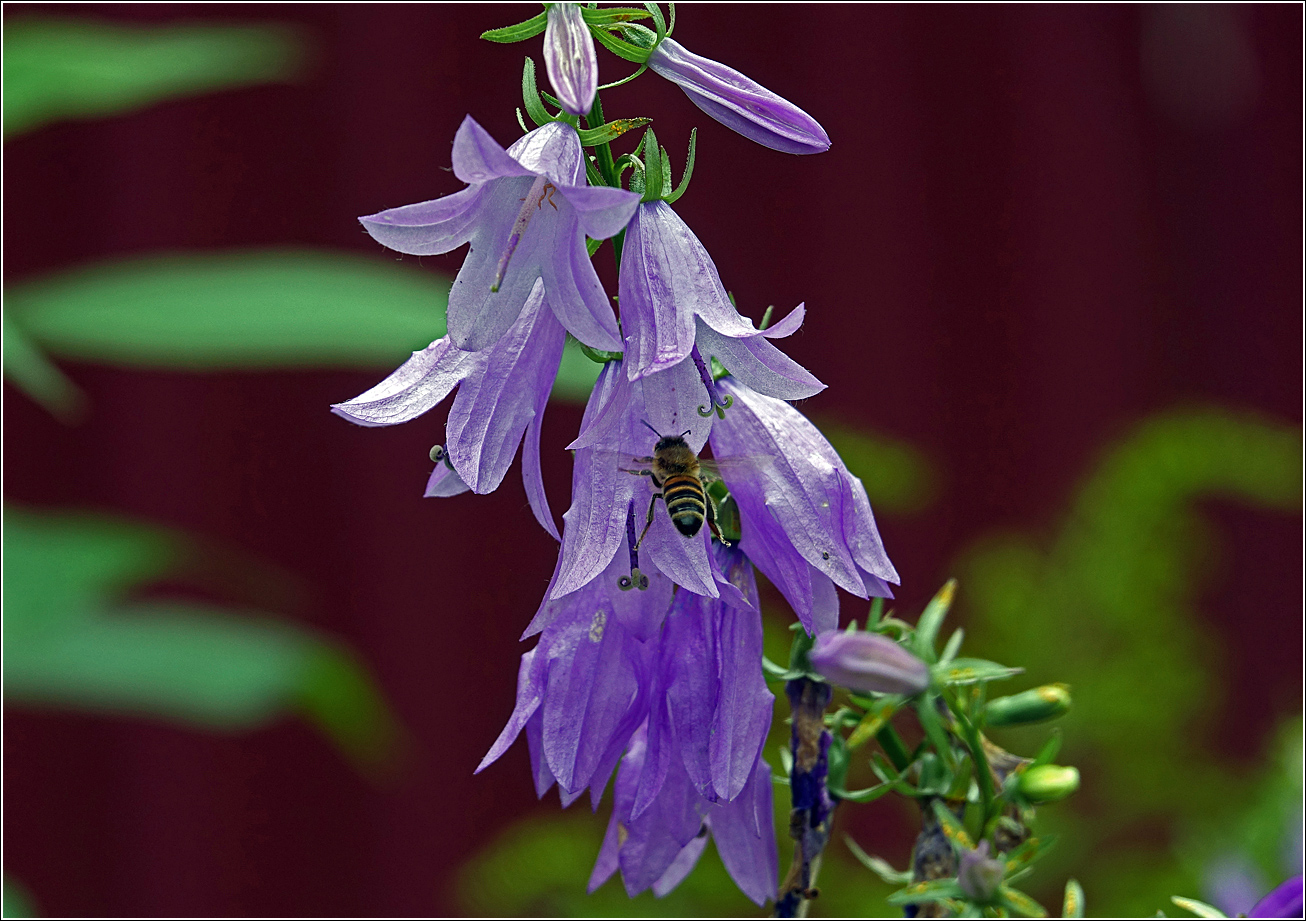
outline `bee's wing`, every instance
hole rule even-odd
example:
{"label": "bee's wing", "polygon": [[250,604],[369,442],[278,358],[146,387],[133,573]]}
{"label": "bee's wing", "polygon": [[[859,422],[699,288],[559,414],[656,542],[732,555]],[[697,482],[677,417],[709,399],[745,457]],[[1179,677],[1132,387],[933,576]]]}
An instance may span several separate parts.
{"label": "bee's wing", "polygon": [[641,474],[650,468],[654,462],[654,457],[633,457],[629,454],[609,449],[599,448],[593,448],[592,454],[598,464],[635,474]]}
{"label": "bee's wing", "polygon": [[731,474],[752,473],[765,474],[774,464],[774,459],[766,455],[730,455],[730,456],[705,459],[700,459],[700,474],[705,482],[718,479],[729,480]]}

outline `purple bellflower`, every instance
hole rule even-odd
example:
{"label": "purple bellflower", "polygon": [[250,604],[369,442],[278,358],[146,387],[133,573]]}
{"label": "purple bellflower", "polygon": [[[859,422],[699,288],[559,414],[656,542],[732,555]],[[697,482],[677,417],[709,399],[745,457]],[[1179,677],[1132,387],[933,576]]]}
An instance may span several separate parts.
{"label": "purple bellflower", "polygon": [[669,369],[688,359],[697,345],[700,361],[715,357],[761,392],[787,400],[812,396],[825,386],[776,348],[767,340],[790,335],[802,324],[802,307],[764,332],[739,315],[726,292],[713,261],[695,235],[664,201],[642,202],[627,229],[619,278],[619,298],[625,342],[625,364],[631,381]]}
{"label": "purple bellflower", "polygon": [[758,393],[729,375],[716,383],[734,404],[712,428],[711,445],[717,457],[760,453],[771,462],[724,476],[739,507],[742,533],[741,549],[782,592],[810,634],[835,629],[839,621],[836,585],[860,597],[893,597],[888,583],[898,583],[899,577],[885,553],[864,488],[815,426],[787,402]]}
{"label": "purple bellflower", "polygon": [[538,279],[542,277],[549,306],[563,326],[583,343],[597,349],[620,350],[621,343],[616,320],[586,251],[585,238],[604,239],[622,230],[629,221],[640,196],[621,189],[585,185],[583,148],[576,130],[564,122],[551,122],[525,135],[505,151],[469,115],[458,128],[453,147],[453,171],[469,188],[439,199],[396,208],[359,219],[370,234],[381,244],[405,254],[424,255],[446,253],[470,241],[471,247],[451,289],[448,302],[448,330],[453,346],[475,352],[494,344],[517,320]]}
{"label": "purple bellflower", "polygon": [[563,109],[573,115],[586,116],[592,107],[598,84],[598,70],[597,57],[593,39],[583,19],[579,3],[553,3],[548,8],[543,50],[549,80]]}
{"label": "purple bellflower", "polygon": [[650,54],[647,64],[650,69],[681,87],[692,102],[711,117],[740,134],[768,148],[792,154],[814,154],[827,150],[832,142],[820,124],[803,110],[733,69],[710,59],[694,54],[672,39],[666,37]]}
{"label": "purple bellflower", "polygon": [[353,399],[333,406],[334,413],[363,426],[385,426],[409,421],[433,408],[455,388],[459,388],[446,427],[447,444],[428,483],[427,496],[450,496],[469,489],[484,495],[499,487],[525,434],[522,469],[529,504],[541,525],[557,539],[561,539],[547,504],[540,464],[540,430],[543,414],[561,359],[566,334],[550,306],[544,282],[537,278],[517,320],[491,347],[479,352],[460,351],[446,336],[419,351],[382,382]]}
{"label": "purple bellflower", "polygon": [[930,672],[925,663],[888,637],[862,631],[831,630],[818,634],[809,655],[812,667],[829,683],[859,691],[912,696],[925,690],[929,686]]}
{"label": "purple bellflower", "polygon": [[1304,901],[1303,875],[1299,874],[1281,884],[1261,899],[1251,910],[1248,917],[1253,918],[1301,918],[1303,914]]}

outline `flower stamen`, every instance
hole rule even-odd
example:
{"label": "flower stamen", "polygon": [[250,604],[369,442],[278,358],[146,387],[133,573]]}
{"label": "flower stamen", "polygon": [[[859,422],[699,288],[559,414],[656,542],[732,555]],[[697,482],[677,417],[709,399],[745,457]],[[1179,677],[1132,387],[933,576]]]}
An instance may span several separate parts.
{"label": "flower stamen", "polygon": [[733,398],[729,395],[721,396],[713,376],[695,345],[691,352],[691,356],[699,372],[700,376],[709,395],[710,405],[700,405],[696,410],[701,417],[708,417],[715,413],[721,419],[725,418],[724,411],[733,404]]}
{"label": "flower stamen", "polygon": [[553,197],[556,187],[547,180],[545,176],[541,175],[536,177],[527,194],[522,200],[523,204],[512,227],[505,252],[501,257],[497,266],[495,278],[490,290],[498,293],[510,261],[527,228],[535,211],[541,209],[546,198],[551,206],[557,210]]}
{"label": "flower stamen", "polygon": [[628,591],[633,588],[637,588],[642,591],[647,589],[649,585],[649,578],[640,571],[638,564],[638,542],[635,536],[636,526],[634,512],[634,500],[632,499],[628,506],[626,526],[631,570],[630,576],[623,576],[618,579],[618,586],[623,591]]}

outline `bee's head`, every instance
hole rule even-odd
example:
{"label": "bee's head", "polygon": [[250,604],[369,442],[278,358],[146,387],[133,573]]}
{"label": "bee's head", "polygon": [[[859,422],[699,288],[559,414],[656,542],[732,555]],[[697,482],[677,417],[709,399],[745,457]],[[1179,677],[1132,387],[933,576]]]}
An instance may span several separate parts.
{"label": "bee's head", "polygon": [[671,449],[688,448],[685,436],[689,435],[692,430],[687,430],[679,435],[671,436],[665,436],[658,432],[650,423],[645,420],[641,420],[659,439],[655,446],[655,453],[665,451]]}

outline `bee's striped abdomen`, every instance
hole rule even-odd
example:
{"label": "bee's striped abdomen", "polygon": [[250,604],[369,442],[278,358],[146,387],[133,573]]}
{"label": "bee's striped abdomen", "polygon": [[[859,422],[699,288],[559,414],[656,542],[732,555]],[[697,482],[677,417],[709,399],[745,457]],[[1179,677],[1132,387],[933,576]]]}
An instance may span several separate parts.
{"label": "bee's striped abdomen", "polygon": [[662,494],[672,521],[679,532],[688,537],[696,535],[702,527],[706,513],[706,500],[703,488],[698,478],[687,474],[678,474],[667,477],[663,482],[661,488]]}

